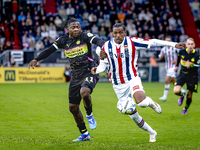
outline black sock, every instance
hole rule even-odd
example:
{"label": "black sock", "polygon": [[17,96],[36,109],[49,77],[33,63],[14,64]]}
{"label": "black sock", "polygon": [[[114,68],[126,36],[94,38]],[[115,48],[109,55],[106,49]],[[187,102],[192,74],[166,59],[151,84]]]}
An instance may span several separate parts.
{"label": "black sock", "polygon": [[82,134],[86,132],[87,132],[87,131],[84,121],[83,123],[76,126],[80,129],[79,130],[81,133]]}
{"label": "black sock", "polygon": [[87,107],[84,106],[86,111],[86,113],[88,116],[91,115],[92,111],[92,103],[91,106]]}
{"label": "black sock", "polygon": [[175,95],[183,96],[183,93],[181,91],[177,94]]}
{"label": "black sock", "polygon": [[186,105],[185,104],[185,109],[188,109],[192,101],[192,99],[191,98],[187,98]]}

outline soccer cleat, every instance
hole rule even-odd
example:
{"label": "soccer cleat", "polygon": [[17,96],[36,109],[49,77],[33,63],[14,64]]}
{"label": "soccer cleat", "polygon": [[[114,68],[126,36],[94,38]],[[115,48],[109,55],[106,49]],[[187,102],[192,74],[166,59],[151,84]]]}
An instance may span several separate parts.
{"label": "soccer cleat", "polygon": [[149,106],[156,112],[160,114],[162,113],[162,109],[161,109],[160,105],[153,101],[152,102]]}
{"label": "soccer cleat", "polygon": [[164,101],[168,100],[167,99],[167,97],[165,96],[163,96],[159,98],[159,100]]}
{"label": "soccer cleat", "polygon": [[82,135],[77,138],[78,139],[72,140],[76,142],[77,141],[87,141],[91,139],[89,132],[88,134],[80,134]]}
{"label": "soccer cleat", "polygon": [[185,97],[186,93],[187,92],[183,92],[183,93],[182,97],[181,95],[178,101],[178,105],[181,106]]}
{"label": "soccer cleat", "polygon": [[89,126],[92,130],[96,128],[97,124],[93,116],[93,114],[92,114],[89,116],[86,115],[89,125]]}
{"label": "soccer cleat", "polygon": [[156,142],[156,140],[157,132],[155,130],[155,133],[151,134],[150,133],[150,137],[149,142]]}
{"label": "soccer cleat", "polygon": [[182,115],[187,115],[188,110],[184,108],[183,107]]}

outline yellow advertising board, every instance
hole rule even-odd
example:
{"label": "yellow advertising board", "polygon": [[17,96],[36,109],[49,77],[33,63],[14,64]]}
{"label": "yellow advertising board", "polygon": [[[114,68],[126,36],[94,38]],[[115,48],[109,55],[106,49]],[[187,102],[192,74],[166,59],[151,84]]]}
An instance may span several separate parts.
{"label": "yellow advertising board", "polygon": [[0,67],[0,83],[58,83],[65,82],[64,69],[66,68],[62,67],[35,67],[35,69],[31,69],[20,67],[5,67],[7,68]]}

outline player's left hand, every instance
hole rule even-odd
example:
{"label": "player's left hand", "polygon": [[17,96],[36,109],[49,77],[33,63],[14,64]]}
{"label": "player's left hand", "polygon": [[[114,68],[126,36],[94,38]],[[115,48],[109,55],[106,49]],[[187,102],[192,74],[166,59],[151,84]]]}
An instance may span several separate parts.
{"label": "player's left hand", "polygon": [[186,44],[184,42],[180,42],[176,44],[175,47],[176,48],[180,48],[178,49],[185,48],[186,48]]}
{"label": "player's left hand", "polygon": [[100,52],[100,58],[99,56],[100,59],[104,58],[108,58],[107,57],[106,51],[105,53],[102,49]]}

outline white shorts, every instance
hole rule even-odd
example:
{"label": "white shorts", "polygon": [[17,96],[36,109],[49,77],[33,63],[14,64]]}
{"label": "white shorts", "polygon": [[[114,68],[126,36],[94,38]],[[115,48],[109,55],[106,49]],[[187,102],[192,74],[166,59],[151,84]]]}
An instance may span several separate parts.
{"label": "white shorts", "polygon": [[117,96],[118,100],[123,100],[124,97],[128,97],[133,99],[133,94],[138,91],[144,91],[141,81],[140,77],[134,77],[133,79],[128,82],[123,84],[119,84],[117,85],[113,84],[113,88]]}
{"label": "white shorts", "polygon": [[167,75],[165,76],[170,76],[172,78],[176,78],[176,71],[175,73],[174,68],[171,68],[167,70]]}

